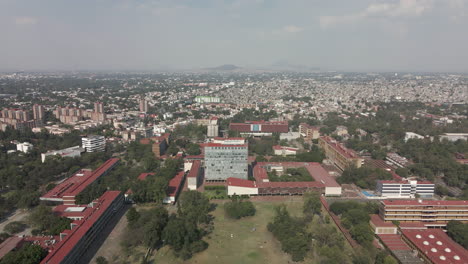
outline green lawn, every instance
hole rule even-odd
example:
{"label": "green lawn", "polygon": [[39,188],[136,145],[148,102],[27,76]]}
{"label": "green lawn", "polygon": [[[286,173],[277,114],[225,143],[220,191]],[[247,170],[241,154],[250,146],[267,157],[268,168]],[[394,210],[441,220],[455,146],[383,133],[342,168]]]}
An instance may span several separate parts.
{"label": "green lawn", "polygon": [[225,218],[223,204],[218,204],[217,209],[212,213],[215,217],[215,228],[212,234],[204,238],[210,244],[208,249],[194,256],[190,260],[184,261],[177,259],[167,247],[161,249],[152,257],[153,263],[182,264],[190,263],[211,264],[225,263],[226,264],[236,264],[240,263],[245,264],[280,264],[287,263],[292,260],[288,255],[282,252],[279,244],[267,229],[267,225],[274,215],[274,207],[283,203],[286,204],[288,209],[292,215],[301,216],[302,200],[296,196],[293,200],[282,202],[254,202],[257,211],[255,216],[234,220]]}

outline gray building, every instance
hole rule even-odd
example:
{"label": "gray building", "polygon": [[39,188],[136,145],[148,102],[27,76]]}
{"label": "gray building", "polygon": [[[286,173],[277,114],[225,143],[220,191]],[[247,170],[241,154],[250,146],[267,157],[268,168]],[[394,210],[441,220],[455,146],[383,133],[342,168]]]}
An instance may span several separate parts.
{"label": "gray building", "polygon": [[230,177],[244,179],[248,179],[248,166],[247,162],[248,152],[248,144],[240,144],[236,145],[232,144],[212,143],[208,143],[205,147],[205,179],[210,181],[225,180]]}

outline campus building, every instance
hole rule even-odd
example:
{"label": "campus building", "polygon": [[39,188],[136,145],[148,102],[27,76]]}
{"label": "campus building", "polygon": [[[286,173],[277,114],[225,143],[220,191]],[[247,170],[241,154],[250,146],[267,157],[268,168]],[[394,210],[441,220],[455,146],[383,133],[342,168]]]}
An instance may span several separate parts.
{"label": "campus building", "polygon": [[187,175],[187,185],[189,190],[197,190],[199,183],[200,185],[201,177],[201,161],[199,160],[194,160],[191,164],[189,171]]}
{"label": "campus building", "polygon": [[276,145],[272,147],[275,155],[287,156],[290,155],[296,155],[299,150],[298,148],[289,147],[285,146]]}
{"label": "campus building", "polygon": [[381,180],[377,182],[376,193],[383,197],[394,198],[414,198],[418,195],[423,198],[428,198],[433,197],[435,189],[435,185],[431,182],[427,181],[405,180],[399,181]]}
{"label": "campus building", "polygon": [[85,150],[79,146],[76,146],[72,147],[60,150],[52,150],[45,153],[43,153],[42,152],[41,157],[42,162],[43,164],[48,156],[53,156],[57,155],[61,157],[69,157],[73,158],[76,157],[80,157],[82,152],[86,151]]}
{"label": "campus building", "polygon": [[79,263],[82,257],[88,250],[90,246],[99,235],[102,230],[107,226],[109,222],[116,213],[122,207],[124,200],[123,196],[120,191],[107,191],[99,198],[93,201],[86,210],[84,208],[82,212],[75,212],[76,215],[80,215],[79,220],[74,220],[71,224],[71,228],[61,232],[59,238],[59,242],[50,250],[48,255],[41,261],[41,264],[51,264],[68,263],[70,264]]}
{"label": "campus building", "polygon": [[274,133],[286,133],[289,131],[288,122],[286,121],[246,121],[243,123],[230,123],[229,130],[239,132],[241,135],[246,136],[252,135],[253,136],[270,136]]}
{"label": "campus building", "polygon": [[102,165],[100,167],[93,171],[85,169],[82,169],[56,186],[51,190],[39,198],[43,201],[62,202],[66,205],[75,205],[75,197],[87,188],[88,186],[107,173],[118,164],[119,160],[118,158],[113,158],[108,160]]}
{"label": "campus building", "polygon": [[320,131],[319,133],[320,128],[316,126],[312,126],[308,124],[304,123],[300,123],[299,128],[300,135],[306,139],[304,140],[310,141],[314,139],[318,139],[320,136]]}
{"label": "campus building", "polygon": [[[257,162],[253,169],[253,174],[255,181],[235,179],[236,178],[228,178],[227,182],[228,188],[228,195],[257,195],[261,196],[280,195],[301,195],[309,191],[317,191],[327,196],[340,196],[342,192],[342,188],[319,163],[311,162]],[[289,168],[305,168],[311,177],[311,181],[295,182],[272,182],[269,180],[268,173],[273,171],[280,172],[287,170]]]}
{"label": "campus building", "polygon": [[321,136],[318,142],[320,147],[324,150],[326,157],[337,166],[340,170],[344,170],[349,166],[354,166],[357,168],[361,167],[364,160],[354,151],[345,147],[341,144],[332,138],[328,136]]}
{"label": "campus building", "polygon": [[156,136],[148,138],[144,138],[140,140],[141,145],[142,144],[151,144],[152,146],[152,151],[155,157],[155,158],[159,158],[163,155],[164,155],[166,151],[169,146],[170,137],[170,133],[165,133],[158,136]]}
{"label": "campus building", "polygon": [[425,226],[430,227],[442,227],[446,226],[447,222],[451,220],[455,220],[468,223],[468,201],[450,200],[446,201],[426,200],[385,200],[381,202],[379,209],[379,216],[386,222],[397,221],[401,223],[421,223]]}
{"label": "campus building", "polygon": [[205,179],[209,181],[225,181],[226,179],[231,177],[243,179],[247,179],[248,175],[248,166],[247,162],[248,150],[248,146],[243,139],[241,145],[238,139],[231,140],[229,139],[218,139],[211,143],[203,144],[204,148]]}
{"label": "campus building", "polygon": [[448,263],[453,264],[458,264],[467,263],[468,259],[468,251],[454,241],[441,229],[435,229],[413,230],[403,229],[402,231],[403,239],[411,248],[417,251],[419,257],[423,259],[425,263],[434,264],[444,264]]}
{"label": "campus building", "polygon": [[85,150],[87,152],[100,152],[105,151],[105,143],[106,145],[105,136],[93,135],[92,136],[84,137],[82,139],[82,146]]}

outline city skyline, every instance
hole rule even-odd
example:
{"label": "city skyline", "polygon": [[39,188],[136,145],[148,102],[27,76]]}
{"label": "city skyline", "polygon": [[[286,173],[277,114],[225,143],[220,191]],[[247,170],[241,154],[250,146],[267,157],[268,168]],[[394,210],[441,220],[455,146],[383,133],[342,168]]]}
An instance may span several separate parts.
{"label": "city skyline", "polygon": [[0,33],[5,37],[0,50],[0,71],[102,70],[109,71],[131,70],[142,71],[175,70],[192,70],[214,67],[225,64],[233,64],[245,69],[316,68],[325,71],[406,71],[429,72],[468,72],[468,53],[464,47],[468,41],[468,34],[463,34],[468,24],[467,10],[468,4],[467,0],[393,0],[323,1],[238,0],[226,1],[205,0],[201,1],[131,0],[69,1],[23,1],[1,0],[0,5]]}

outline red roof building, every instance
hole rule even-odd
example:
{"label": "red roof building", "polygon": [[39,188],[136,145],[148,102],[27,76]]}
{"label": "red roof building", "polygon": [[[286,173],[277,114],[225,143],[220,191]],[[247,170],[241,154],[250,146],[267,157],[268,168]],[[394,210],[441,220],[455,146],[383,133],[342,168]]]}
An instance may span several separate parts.
{"label": "red roof building", "polygon": [[245,135],[270,135],[273,133],[287,133],[289,130],[288,122],[286,121],[246,121],[243,123],[230,123],[229,130],[235,131]]}
{"label": "red roof building", "polygon": [[105,227],[114,214],[119,210],[123,203],[123,197],[119,191],[107,191],[102,196],[91,203],[91,210],[87,211],[83,219],[72,222],[70,230],[65,230],[60,233],[60,241],[52,247],[47,256],[41,262],[41,264],[77,263],[83,255],[87,252],[90,245],[96,238],[101,230]]}
{"label": "red roof building", "polygon": [[418,251],[420,257],[424,259],[426,263],[437,264],[457,264],[468,263],[468,251],[454,241],[441,229],[426,229],[422,230],[402,230],[403,238],[412,248]]}
{"label": "red roof building", "polygon": [[349,166],[354,166],[358,168],[361,167],[364,161],[355,151],[347,148],[338,142],[334,139],[328,136],[323,136],[319,138],[319,146],[324,150],[326,157],[336,165],[340,170],[344,170]]}
{"label": "red roof building", "polygon": [[175,203],[179,194],[182,189],[183,184],[185,177],[185,172],[181,170],[175,177],[171,179],[168,185],[166,195],[167,193],[167,197],[164,199],[163,203]]}
{"label": "red roof building", "polygon": [[75,197],[88,187],[88,186],[107,173],[118,164],[119,160],[118,158],[111,158],[98,168],[94,171],[86,170],[81,170],[61,183],[56,186],[51,190],[42,196],[41,195],[40,200],[48,201],[61,202],[67,205],[75,205]]}

